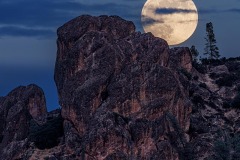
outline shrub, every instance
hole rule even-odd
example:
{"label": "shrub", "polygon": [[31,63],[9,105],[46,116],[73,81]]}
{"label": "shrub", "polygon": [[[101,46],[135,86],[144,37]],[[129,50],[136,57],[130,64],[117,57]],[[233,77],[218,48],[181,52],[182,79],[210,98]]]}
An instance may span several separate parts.
{"label": "shrub", "polygon": [[219,59],[212,59],[202,58],[201,61],[202,64],[205,65],[209,65],[216,66],[223,65],[225,63],[226,59],[223,58]]}
{"label": "shrub", "polygon": [[198,62],[193,62],[193,64],[192,64],[195,69],[200,73],[205,74],[207,71],[207,67],[205,65],[197,63]]}
{"label": "shrub", "polygon": [[225,63],[219,59],[214,59],[216,60],[212,60],[211,64],[212,66],[216,66],[223,65]]}
{"label": "shrub", "polygon": [[231,106],[235,108],[240,108],[240,91],[235,97],[231,103]]}
{"label": "shrub", "polygon": [[235,160],[240,159],[240,153],[239,155],[240,149],[240,135],[236,134],[231,137],[228,133],[224,133],[226,134],[221,136],[222,138],[219,139],[214,142],[214,155],[213,159],[216,160]]}
{"label": "shrub", "polygon": [[191,80],[192,78],[192,74],[187,71],[187,70],[183,68],[182,67],[179,71],[185,76],[189,79],[187,80]]}
{"label": "shrub", "polygon": [[232,106],[231,105],[231,101],[229,100],[225,101],[223,103],[223,108],[231,108]]}
{"label": "shrub", "polygon": [[230,107],[236,108],[240,108],[240,91],[234,98],[233,100],[227,100],[224,102],[223,103],[223,107],[226,108],[232,108]]}
{"label": "shrub", "polygon": [[201,58],[200,60],[202,65],[206,65],[210,64],[210,59],[206,58]]}
{"label": "shrub", "polygon": [[240,63],[238,62],[230,62],[232,61],[226,63],[226,65],[227,67],[230,72],[235,71],[239,71],[240,69]]}
{"label": "shrub", "polygon": [[198,105],[203,105],[204,103],[204,101],[200,95],[194,95],[192,99],[193,104]]}
{"label": "shrub", "polygon": [[236,75],[232,74],[224,74],[222,77],[217,80],[216,79],[216,83],[219,87],[223,86],[226,86],[231,87],[233,84],[237,79]]}
{"label": "shrub", "polygon": [[214,145],[214,150],[216,154],[215,155],[217,159],[222,160],[230,160],[230,150],[228,145],[229,144],[224,141],[219,140],[215,142]]}
{"label": "shrub", "polygon": [[239,61],[240,60],[240,56],[238,57],[231,57],[227,60],[230,61]]}

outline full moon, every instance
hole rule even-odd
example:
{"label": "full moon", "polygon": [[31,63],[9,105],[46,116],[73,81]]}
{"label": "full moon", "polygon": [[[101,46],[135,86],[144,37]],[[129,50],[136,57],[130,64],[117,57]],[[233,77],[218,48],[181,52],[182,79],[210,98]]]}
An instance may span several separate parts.
{"label": "full moon", "polygon": [[197,9],[193,1],[191,0],[147,0],[142,10],[141,20],[142,22],[143,28],[145,32],[151,32],[154,36],[165,39],[168,43],[170,45],[176,45],[182,43],[192,36],[197,26],[198,22],[198,16]]}

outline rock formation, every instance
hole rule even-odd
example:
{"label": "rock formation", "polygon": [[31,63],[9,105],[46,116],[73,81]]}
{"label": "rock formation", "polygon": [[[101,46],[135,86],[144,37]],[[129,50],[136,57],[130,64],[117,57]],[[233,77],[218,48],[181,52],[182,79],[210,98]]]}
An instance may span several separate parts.
{"label": "rock formation", "polygon": [[239,149],[238,147],[240,144],[240,132],[239,128],[240,124],[240,114],[239,110],[240,104],[240,63],[238,59],[234,60],[232,61],[230,57],[229,61],[224,60],[219,60],[206,65],[205,63],[201,65],[208,68],[207,73],[203,74],[192,72],[192,76],[199,78],[191,80],[191,85],[190,90],[191,94],[190,97],[193,103],[193,110],[191,117],[190,129],[188,133],[190,137],[192,146],[194,146],[194,152],[195,159],[201,159],[199,160],[208,159],[232,159],[230,160],[240,159]]}
{"label": "rock formation", "polygon": [[17,88],[10,92],[7,96],[0,99],[0,159],[15,159],[15,156],[18,156],[26,148],[26,144],[29,131],[30,121],[32,118],[36,118],[45,114],[47,110],[46,109],[45,98],[43,92],[40,88],[35,85],[30,85],[25,87],[22,86]]}
{"label": "rock formation", "polygon": [[170,50],[165,40],[154,37],[151,33],[142,34],[135,31],[135,27],[133,23],[122,19],[116,16],[107,16],[93,17],[85,15],[75,18],[58,29],[58,48],[55,72],[55,80],[58,89],[60,105],[62,106],[62,115],[64,119],[65,133],[66,144],[73,150],[80,150],[78,155],[90,159],[178,159],[178,154],[172,145],[168,135],[174,130],[171,119],[176,119],[176,122],[183,131],[187,131],[189,127],[189,118],[191,111],[191,104],[188,98],[188,87],[183,85],[187,83],[186,77],[177,71],[180,69],[191,70],[191,56],[188,48],[179,48],[175,50]]}
{"label": "rock formation", "polygon": [[143,34],[136,32],[134,24],[117,16],[102,16],[96,17],[83,15],[68,22],[58,29],[58,37],[57,41],[58,49],[54,76],[57,87],[61,109],[47,113],[43,91],[36,85],[18,87],[4,97],[0,97],[0,160],[24,160],[39,160],[37,159],[60,160],[85,159],[90,160],[143,160],[147,159],[158,160],[179,160],[234,159],[240,159],[240,111],[236,108],[240,108],[240,59],[218,60],[210,62],[206,61],[202,64],[192,63],[192,58],[189,49],[185,47],[170,48],[165,40],[155,37],[150,33]]}

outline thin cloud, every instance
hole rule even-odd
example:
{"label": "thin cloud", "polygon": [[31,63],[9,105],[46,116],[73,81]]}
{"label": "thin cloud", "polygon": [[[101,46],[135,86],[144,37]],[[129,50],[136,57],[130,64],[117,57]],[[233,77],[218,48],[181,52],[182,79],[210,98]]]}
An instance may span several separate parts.
{"label": "thin cloud", "polygon": [[[37,27],[47,28],[48,27],[56,29],[64,23],[75,17],[83,14],[100,15],[118,15],[124,18],[129,20],[138,19],[140,14],[135,11],[135,9],[127,5],[120,4],[114,3],[86,4],[81,3],[77,2],[71,2],[63,0],[58,1],[54,0],[53,1],[45,0],[38,1],[22,0],[17,1],[9,0],[9,2],[1,2],[0,9],[0,22],[9,26],[7,26],[0,28],[0,37],[10,34],[8,35],[14,36],[14,34],[17,36],[31,36],[45,34],[46,36],[55,35],[49,30],[36,30],[36,26]],[[26,26],[26,28],[20,27],[16,27],[19,26]],[[17,26],[12,26],[16,24]],[[126,12],[122,11],[126,10]],[[34,30],[36,33],[34,34]]]}
{"label": "thin cloud", "polygon": [[157,21],[153,19],[149,18],[144,18],[142,22],[144,26],[153,25],[151,24],[157,23]]}
{"label": "thin cloud", "polygon": [[30,28],[23,28],[15,26],[9,26],[7,27],[0,27],[0,36],[12,36],[19,37],[23,36],[32,37],[53,37],[55,34],[55,32],[51,30],[38,29]]}
{"label": "thin cloud", "polygon": [[183,21],[178,21],[178,23],[189,23],[199,21],[197,20],[187,20]]}
{"label": "thin cloud", "polygon": [[226,10],[228,12],[240,13],[240,9],[238,8],[234,8]]}
{"label": "thin cloud", "polygon": [[145,26],[152,25],[156,23],[164,23],[164,21],[163,20],[159,21],[161,20],[157,20],[144,16],[142,18],[142,24]]}
{"label": "thin cloud", "polygon": [[220,10],[212,9],[200,9],[198,10],[199,14],[209,14],[222,12]]}
{"label": "thin cloud", "polygon": [[158,14],[167,14],[182,13],[187,13],[185,14],[190,13],[196,13],[196,10],[183,9],[173,8],[159,8],[155,10],[155,13]]}
{"label": "thin cloud", "polygon": [[240,15],[240,9],[238,8],[233,8],[224,10],[210,9],[199,9],[199,13],[202,14],[212,14],[227,13],[239,13]]}

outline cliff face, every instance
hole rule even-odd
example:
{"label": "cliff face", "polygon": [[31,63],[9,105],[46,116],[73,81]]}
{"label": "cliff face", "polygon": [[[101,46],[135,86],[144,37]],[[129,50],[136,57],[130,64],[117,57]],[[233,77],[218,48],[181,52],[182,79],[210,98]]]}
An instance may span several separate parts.
{"label": "cliff face", "polygon": [[184,132],[188,131],[191,109],[191,104],[188,98],[188,79],[179,70],[191,70],[191,57],[188,48],[178,48],[170,50],[167,44],[164,40],[154,37],[151,33],[143,34],[135,31],[135,27],[132,22],[126,21],[116,16],[102,16],[98,17],[84,16],[80,16],[67,23],[58,29],[58,48],[55,72],[55,80],[58,89],[60,105],[62,106],[62,115],[64,119],[65,135],[66,145],[74,152],[80,149],[80,153],[75,156],[82,156],[88,159],[168,159],[178,159],[179,155],[172,145],[168,135],[175,133],[174,123],[176,122]]}

